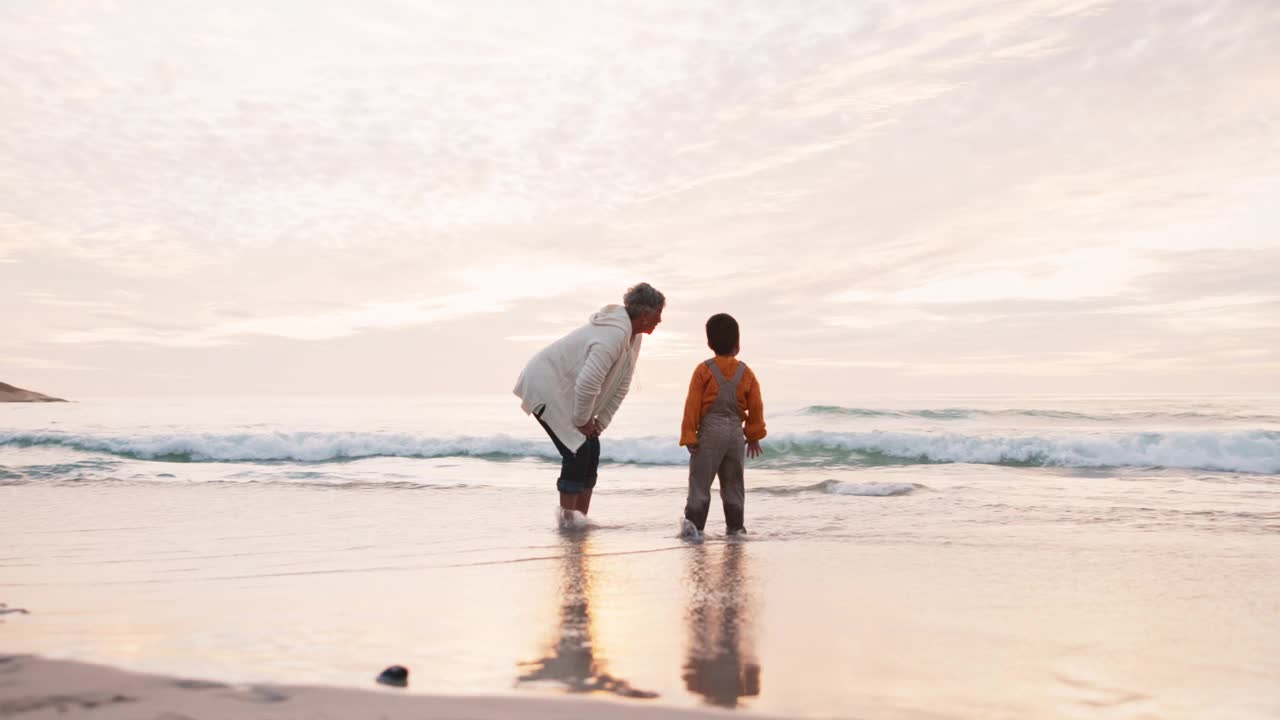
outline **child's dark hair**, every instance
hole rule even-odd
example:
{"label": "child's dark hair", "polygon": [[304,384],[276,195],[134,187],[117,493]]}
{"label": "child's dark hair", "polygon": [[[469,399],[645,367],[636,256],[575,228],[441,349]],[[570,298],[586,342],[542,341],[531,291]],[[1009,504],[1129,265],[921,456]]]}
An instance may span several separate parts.
{"label": "child's dark hair", "polygon": [[724,313],[720,313],[710,317],[706,324],[706,333],[709,346],[718,355],[731,355],[738,346],[740,337],[738,323],[732,316]]}

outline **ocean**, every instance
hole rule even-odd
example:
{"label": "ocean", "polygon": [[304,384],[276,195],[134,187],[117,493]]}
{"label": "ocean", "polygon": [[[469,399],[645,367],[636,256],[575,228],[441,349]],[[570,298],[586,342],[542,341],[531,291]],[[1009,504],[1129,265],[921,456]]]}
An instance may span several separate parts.
{"label": "ocean", "polygon": [[957,718],[1105,717],[1280,718],[1280,398],[1266,396],[858,398],[854,401],[768,405],[765,456],[747,463],[747,536],[727,538],[715,499],[702,543],[678,538],[688,454],[677,445],[680,406],[630,398],[603,436],[600,478],[587,528],[564,530],[556,523],[556,450],[511,395],[468,398],[102,398],[72,403],[0,405],[0,602],[31,613],[0,615],[3,649],[197,677],[367,687],[387,664],[411,669],[409,692],[464,694],[578,693],[638,703],[720,707],[792,717]]}

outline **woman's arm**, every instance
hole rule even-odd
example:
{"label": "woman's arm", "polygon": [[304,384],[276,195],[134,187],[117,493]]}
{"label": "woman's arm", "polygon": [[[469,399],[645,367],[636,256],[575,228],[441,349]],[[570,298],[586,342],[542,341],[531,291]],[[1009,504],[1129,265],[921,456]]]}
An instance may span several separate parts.
{"label": "woman's arm", "polygon": [[618,337],[599,342],[593,342],[588,346],[587,355],[575,381],[573,420],[574,425],[580,427],[592,420],[592,411],[609,371],[621,357],[626,337],[621,329],[616,329]]}
{"label": "woman's arm", "polygon": [[632,369],[623,378],[616,393],[610,398],[606,402],[604,406],[597,415],[597,431],[603,431],[611,422],[613,416],[619,408],[623,400],[628,393],[634,371],[634,359]]}

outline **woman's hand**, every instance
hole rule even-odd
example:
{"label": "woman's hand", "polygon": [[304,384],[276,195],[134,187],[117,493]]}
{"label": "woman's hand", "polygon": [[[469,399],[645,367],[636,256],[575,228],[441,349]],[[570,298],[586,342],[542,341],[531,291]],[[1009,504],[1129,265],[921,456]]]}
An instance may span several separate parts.
{"label": "woman's hand", "polygon": [[698,445],[694,444],[695,445],[690,445],[686,446],[688,451],[691,456],[696,454],[698,451]]}
{"label": "woman's hand", "polygon": [[749,458],[755,458],[760,456],[763,452],[758,440],[748,441],[746,453]]}
{"label": "woman's hand", "polygon": [[596,419],[594,417],[584,425],[578,426],[578,430],[586,437],[596,437],[600,435],[602,431]]}

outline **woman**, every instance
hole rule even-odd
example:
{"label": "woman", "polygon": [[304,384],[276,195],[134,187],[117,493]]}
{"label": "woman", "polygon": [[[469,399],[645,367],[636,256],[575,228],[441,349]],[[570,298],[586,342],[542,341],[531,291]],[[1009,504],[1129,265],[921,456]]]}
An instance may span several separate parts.
{"label": "woman", "polygon": [[642,334],[651,334],[660,322],[665,300],[663,294],[645,282],[626,290],[623,305],[607,305],[590,317],[589,322],[543,349],[530,360],[519,377],[514,392],[522,401],[521,409],[535,417],[550,437],[562,458],[562,468],[557,484],[563,516],[570,519],[574,510],[587,514],[596,480],[600,451],[599,436],[607,427],[628,391],[640,350]]}

